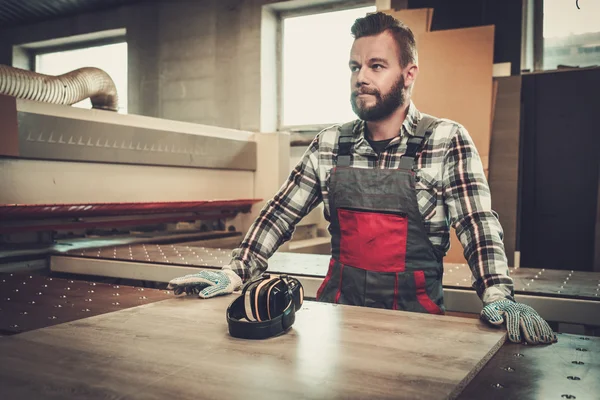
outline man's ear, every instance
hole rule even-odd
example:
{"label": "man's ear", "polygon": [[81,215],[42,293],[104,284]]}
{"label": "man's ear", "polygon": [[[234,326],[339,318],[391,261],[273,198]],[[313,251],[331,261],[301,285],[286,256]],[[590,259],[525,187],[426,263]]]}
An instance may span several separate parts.
{"label": "man's ear", "polygon": [[418,65],[414,64],[410,64],[405,67],[403,74],[404,72],[405,88],[407,88],[413,86],[413,85],[416,80],[419,70]]}

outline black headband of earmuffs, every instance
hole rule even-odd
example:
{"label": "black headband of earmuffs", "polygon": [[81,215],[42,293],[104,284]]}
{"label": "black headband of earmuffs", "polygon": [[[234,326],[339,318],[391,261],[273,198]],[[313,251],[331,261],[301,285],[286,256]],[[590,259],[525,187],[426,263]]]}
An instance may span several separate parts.
{"label": "black headband of earmuffs", "polygon": [[295,312],[301,308],[303,301],[303,287],[297,279],[284,275],[277,277],[272,277],[268,274],[264,274],[259,278],[248,282],[244,287],[241,294],[229,306],[226,314],[230,335],[237,338],[254,339],[264,339],[278,335],[287,331],[293,324],[295,320]]}

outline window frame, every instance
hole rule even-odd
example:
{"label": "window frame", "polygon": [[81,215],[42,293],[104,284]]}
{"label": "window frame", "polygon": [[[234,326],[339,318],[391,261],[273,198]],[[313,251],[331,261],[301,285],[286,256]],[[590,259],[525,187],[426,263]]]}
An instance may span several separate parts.
{"label": "window frame", "polygon": [[277,85],[277,119],[276,123],[277,131],[283,131],[302,135],[313,135],[338,122],[333,122],[326,124],[283,125],[283,54],[284,20],[287,18],[314,15],[335,11],[340,11],[372,6],[376,6],[376,0],[343,0],[338,1],[309,6],[279,10],[276,13],[277,28],[276,41],[276,51],[277,75],[276,79]]}

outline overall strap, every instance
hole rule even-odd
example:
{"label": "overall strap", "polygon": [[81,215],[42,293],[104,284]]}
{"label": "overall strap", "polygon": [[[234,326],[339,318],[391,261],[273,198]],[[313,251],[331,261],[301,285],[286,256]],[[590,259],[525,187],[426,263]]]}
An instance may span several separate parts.
{"label": "overall strap", "polygon": [[351,150],[353,142],[353,130],[354,122],[352,121],[346,123],[341,126],[340,133],[338,139],[338,147],[337,166],[344,167],[349,167],[351,162]]}
{"label": "overall strap", "polygon": [[413,169],[416,165],[417,157],[425,143],[427,134],[431,133],[430,129],[436,121],[436,118],[428,115],[422,115],[422,116],[417,126],[415,135],[410,137],[408,140],[406,152],[401,156],[400,163],[400,169]]}

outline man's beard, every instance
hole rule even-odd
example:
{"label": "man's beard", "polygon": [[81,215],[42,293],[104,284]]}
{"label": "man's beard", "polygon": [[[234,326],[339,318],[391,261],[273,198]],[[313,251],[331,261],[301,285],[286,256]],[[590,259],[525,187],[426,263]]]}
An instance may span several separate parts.
{"label": "man's beard", "polygon": [[404,89],[404,79],[402,74],[387,95],[382,97],[380,92],[377,89],[363,90],[362,93],[370,94],[374,96],[376,100],[376,104],[370,107],[362,106],[358,103],[362,101],[357,101],[359,93],[357,89],[351,93],[351,103],[354,113],[361,119],[365,121],[377,121],[385,118],[391,114],[400,107],[404,105],[406,101],[406,93]]}

